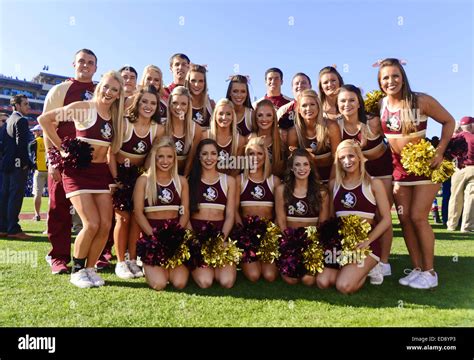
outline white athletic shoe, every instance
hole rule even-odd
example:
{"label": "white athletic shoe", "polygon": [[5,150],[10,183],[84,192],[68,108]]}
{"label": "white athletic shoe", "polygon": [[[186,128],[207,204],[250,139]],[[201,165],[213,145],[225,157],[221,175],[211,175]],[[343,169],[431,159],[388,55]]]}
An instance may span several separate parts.
{"label": "white athletic shoe", "polygon": [[404,272],[407,276],[403,277],[399,279],[399,284],[403,285],[404,286],[408,286],[410,282],[414,280],[421,272],[421,270],[420,268],[416,268],[414,269],[405,269]]}
{"label": "white athletic shoe", "polygon": [[83,268],[83,269],[71,274],[71,277],[70,282],[74,285],[80,288],[89,288],[94,286],[94,285],[89,277],[87,270]]}
{"label": "white athletic shoe", "polygon": [[370,283],[373,285],[380,285],[383,283],[383,279],[382,268],[381,263],[379,263],[373,267],[370,271],[368,275],[368,276],[370,279]]}
{"label": "white athletic shoe", "polygon": [[99,287],[104,285],[105,283],[105,282],[97,273],[95,268],[87,268],[86,271],[88,272],[89,278],[95,287]]}
{"label": "white athletic shoe", "polygon": [[48,266],[52,266],[52,260],[51,256],[47,255],[45,257],[45,261],[50,265]]}
{"label": "white athletic shoe", "polygon": [[130,271],[134,276],[136,278],[143,277],[144,275],[141,268],[137,265],[137,261],[135,260],[130,260],[126,262]]}
{"label": "white athletic shoe", "polygon": [[378,264],[380,264],[382,271],[383,276],[391,276],[391,267],[390,263],[385,263],[381,262]]}
{"label": "white athletic shoe", "polygon": [[438,286],[438,277],[436,272],[433,276],[429,271],[424,271],[419,273],[417,277],[412,280],[408,285],[410,287],[416,289],[430,289]]}
{"label": "white athletic shoe", "polygon": [[115,269],[115,272],[118,277],[122,279],[131,279],[135,277],[133,273],[130,270],[126,262],[124,261],[122,262],[117,262]]}

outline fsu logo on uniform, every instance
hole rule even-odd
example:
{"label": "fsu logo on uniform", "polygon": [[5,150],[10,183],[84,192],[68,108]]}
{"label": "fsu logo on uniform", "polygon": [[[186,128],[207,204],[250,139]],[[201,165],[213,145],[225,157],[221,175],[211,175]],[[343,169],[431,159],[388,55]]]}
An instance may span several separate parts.
{"label": "fsu logo on uniform", "polygon": [[308,210],[308,206],[305,201],[301,200],[297,200],[299,201],[295,204],[297,206],[295,207],[292,205],[289,206],[289,210],[288,211],[289,215],[294,215],[296,214],[302,216],[306,215]]}
{"label": "fsu logo on uniform", "polygon": [[177,140],[176,142],[175,140],[175,145],[177,154],[180,155],[183,153],[184,149],[184,144],[182,140]]}
{"label": "fsu logo on uniform", "polygon": [[227,158],[229,157],[229,153],[224,149],[222,149],[219,153],[219,157],[223,159]]}
{"label": "fsu logo on uniform", "polygon": [[200,112],[196,112],[195,116],[194,114],[194,118],[193,120],[199,124],[202,124],[204,122],[204,118],[202,114]]}
{"label": "fsu logo on uniform", "polygon": [[172,202],[174,197],[173,194],[173,192],[166,188],[163,188],[161,192],[161,195],[158,196],[158,198],[161,202],[163,204],[168,204]]}
{"label": "fsu logo on uniform", "polygon": [[354,208],[357,202],[357,198],[355,194],[351,192],[348,192],[344,194],[343,199],[341,199],[341,201],[342,205],[346,208]]}
{"label": "fsu logo on uniform", "polygon": [[263,199],[265,195],[265,190],[261,185],[257,185],[254,187],[254,191],[251,192],[251,196],[252,195],[254,199],[259,200]]}
{"label": "fsu logo on uniform", "polygon": [[110,124],[108,123],[104,123],[101,130],[100,130],[102,138],[107,140],[111,139],[112,135],[112,128]]}
{"label": "fsu logo on uniform", "polygon": [[145,142],[141,140],[137,145],[137,146],[132,149],[138,154],[142,154],[146,152],[147,146],[146,142]]}
{"label": "fsu logo on uniform", "polygon": [[212,186],[208,186],[206,190],[206,193],[203,193],[203,197],[209,202],[213,202],[217,199],[218,195],[218,191]]}
{"label": "fsu logo on uniform", "polygon": [[389,115],[387,119],[386,125],[389,130],[397,132],[401,130],[401,122],[399,117],[395,114],[396,115]]}

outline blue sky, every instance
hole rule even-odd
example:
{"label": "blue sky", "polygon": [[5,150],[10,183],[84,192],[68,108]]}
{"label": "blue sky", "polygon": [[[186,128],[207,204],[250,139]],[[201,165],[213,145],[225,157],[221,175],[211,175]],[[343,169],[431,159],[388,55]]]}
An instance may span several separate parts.
{"label": "blue sky", "polygon": [[[47,64],[52,74],[73,75],[71,64],[75,51],[84,47],[92,49],[98,56],[98,70],[95,79],[108,70],[120,68],[124,64],[134,65],[140,73],[146,64],[155,64],[163,70],[166,84],[172,79],[168,64],[169,56],[176,52],[185,52],[194,63],[208,64],[208,79],[210,96],[217,100],[225,95],[228,76],[236,72],[251,76],[251,96],[260,97],[264,94],[264,71],[271,66],[280,67],[284,73],[283,93],[291,96],[290,80],[293,74],[300,71],[309,74],[315,87],[319,69],[327,65],[336,64],[345,81],[359,86],[366,92],[377,88],[377,70],[370,65],[378,59],[386,57],[405,58],[408,63],[405,68],[413,90],[427,93],[435,97],[457,120],[466,115],[474,115],[473,35],[474,31],[472,0],[358,1],[354,0],[318,1],[289,0],[285,1],[246,0],[242,1],[189,0],[171,1],[110,1],[98,0],[24,1],[0,0],[0,73],[31,79]],[[427,136],[440,135],[440,127],[431,121]]]}

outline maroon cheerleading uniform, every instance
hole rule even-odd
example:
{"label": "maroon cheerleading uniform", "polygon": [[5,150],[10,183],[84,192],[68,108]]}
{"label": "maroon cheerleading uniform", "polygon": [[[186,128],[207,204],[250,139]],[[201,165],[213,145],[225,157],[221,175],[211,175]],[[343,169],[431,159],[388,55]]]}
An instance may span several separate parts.
{"label": "maroon cheerleading uniform", "polygon": [[[156,204],[150,204],[148,200],[149,199],[145,199],[144,210],[145,214],[148,213],[164,211],[177,211],[179,215],[182,210],[181,199],[181,188],[179,180],[172,179],[167,185],[156,184],[158,197]],[[152,228],[159,228],[169,219],[153,219],[147,218]],[[178,217],[177,217],[171,220],[178,220]]]}
{"label": "maroon cheerleading uniform", "polygon": [[172,94],[170,93],[179,85],[172,82],[171,84],[166,87],[164,87],[164,94],[166,98],[170,98],[168,97]]}
{"label": "maroon cheerleading uniform", "polygon": [[310,148],[314,151],[312,152],[315,156],[315,164],[320,180],[324,183],[328,183],[329,181],[332,165],[324,166],[319,165],[318,159],[324,159],[332,156],[330,148],[317,151],[317,143],[316,136],[312,137],[314,138],[309,138],[305,137],[304,142],[305,148]]}
{"label": "maroon cheerleading uniform", "polygon": [[239,132],[241,136],[247,136],[251,133],[252,127],[252,116],[253,110],[250,108],[245,107],[245,111],[243,116],[237,123],[237,129]]}
{"label": "maroon cheerleading uniform", "polygon": [[[364,155],[366,155],[381,147],[386,146],[386,149],[382,156],[376,159],[368,160],[365,164],[366,171],[371,177],[383,179],[392,179],[393,168],[391,158],[392,154],[391,153],[390,147],[385,145],[382,134],[377,135],[379,136],[373,137],[368,137],[366,141],[366,145],[361,149]],[[340,119],[338,122],[341,130],[341,139],[344,140],[352,139],[356,141],[360,144],[361,143],[362,135],[360,129],[354,135],[347,132],[344,126],[344,120]],[[369,136],[371,135],[369,126],[367,126],[368,134]]]}
{"label": "maroon cheerleading uniform", "polygon": [[[185,140],[186,135],[184,134],[183,136],[179,137],[173,134],[172,133],[172,138],[175,145],[177,157],[178,161],[185,161],[191,149],[190,145],[188,149],[185,148],[186,141]],[[196,129],[195,122],[192,122],[191,142],[194,138],[195,130]]]}
{"label": "maroon cheerleading uniform", "polygon": [[[406,135],[403,134],[401,115],[400,110],[393,112],[388,109],[387,98],[386,96],[382,101],[382,105],[380,114],[382,129],[387,139],[398,139],[402,138],[406,139],[413,138],[424,138],[426,134],[428,116],[424,115],[417,117],[415,127],[416,131]],[[432,184],[432,181],[427,177],[408,174],[401,162],[401,155],[394,152],[392,152],[393,174],[393,182],[396,184],[409,186],[414,185]]]}
{"label": "maroon cheerleading uniform", "polygon": [[[110,194],[110,189],[109,185],[114,182],[107,163],[91,163],[87,168],[83,169],[70,168],[66,167],[63,174],[63,185],[67,198],[86,193],[105,193]],[[112,120],[104,120],[98,113],[94,105],[90,104],[90,118],[84,121],[75,123],[76,129],[76,138],[93,145],[110,147],[114,134]]]}
{"label": "maroon cheerleading uniform", "polygon": [[264,99],[270,100],[273,104],[274,105],[276,110],[277,110],[284,105],[292,101],[293,99],[290,98],[282,94],[281,94],[277,96],[267,96],[267,94],[265,94],[265,96],[261,98],[254,103],[254,108],[256,108],[256,106],[255,105],[260,101]]}
{"label": "maroon cheerleading uniform", "polygon": [[[47,220],[48,238],[52,246],[52,248],[48,255],[51,256],[52,260],[59,259],[65,260],[67,264],[70,260],[71,229],[72,221],[70,209],[71,205],[70,201],[66,198],[63,183],[55,181],[49,173],[48,175],[49,210]],[[84,83],[73,79],[68,80],[51,88],[46,97],[43,112],[45,112],[65,106],[77,101],[90,100],[93,95],[95,84],[91,82]],[[59,122],[57,130],[58,135],[62,140],[67,136],[73,138],[76,136],[74,122]]]}
{"label": "maroon cheerleading uniform", "polygon": [[292,100],[292,101],[286,104],[279,108],[277,112],[278,124],[279,128],[282,129],[286,130],[291,128],[294,126],[294,122],[296,117],[297,105],[295,100]]}
{"label": "maroon cheerleading uniform", "polygon": [[209,128],[210,126],[210,121],[212,113],[212,110],[211,105],[209,101],[206,101],[205,107],[201,108],[196,108],[192,107],[192,120],[204,128]]}
{"label": "maroon cheerleading uniform", "polygon": [[[352,188],[346,188],[343,184],[334,186],[333,193],[333,201],[336,217],[340,217],[352,215],[355,215],[365,219],[372,220],[375,218],[376,209],[377,209],[375,197],[372,191],[370,183],[366,184],[362,183]],[[380,251],[380,246],[379,239],[377,239],[370,244],[375,260],[379,261]]]}
{"label": "maroon cheerleading uniform", "polygon": [[219,158],[227,158],[231,155],[232,151],[232,143],[233,139],[230,139],[228,143],[225,145],[221,145],[216,141],[218,148],[218,154]]}
{"label": "maroon cheerleading uniform", "polygon": [[287,205],[286,214],[286,218],[288,222],[298,222],[317,223],[319,218],[319,212],[314,210],[311,206],[306,196],[302,198],[297,197],[292,193]]}
{"label": "maroon cheerleading uniform", "polygon": [[148,153],[150,152],[153,140],[156,135],[157,129],[157,124],[151,123],[148,133],[142,137],[138,135],[135,131],[134,124],[129,122],[128,120],[124,120],[125,126],[125,136],[121,147],[119,151],[120,154],[127,158],[141,159],[145,159]]}
{"label": "maroon cheerleading uniform", "polygon": [[274,176],[272,175],[266,179],[262,182],[257,182],[253,181],[250,177],[246,179],[241,175],[241,182],[240,205],[242,207],[254,207],[252,206],[274,207]]}
{"label": "maroon cheerleading uniform", "polygon": [[[210,184],[206,183],[201,179],[197,189],[198,197],[198,208],[207,208],[221,210],[225,212],[225,210],[227,203],[227,175],[220,172],[218,180]],[[191,225],[195,231],[205,225],[208,220],[200,220],[191,218]],[[220,232],[222,230],[225,220],[210,220]]]}

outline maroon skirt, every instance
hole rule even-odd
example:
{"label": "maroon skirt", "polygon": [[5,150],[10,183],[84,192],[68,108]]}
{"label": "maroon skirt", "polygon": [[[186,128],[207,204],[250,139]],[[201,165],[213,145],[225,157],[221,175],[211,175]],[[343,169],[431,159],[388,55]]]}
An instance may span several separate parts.
{"label": "maroon skirt", "polygon": [[423,176],[419,176],[407,173],[403,166],[401,162],[401,155],[396,153],[392,152],[393,174],[393,179],[394,183],[399,183],[397,184],[407,186],[418,185],[433,184],[430,178]]}
{"label": "maroon skirt", "polygon": [[330,178],[331,168],[332,170],[332,164],[328,166],[317,166],[316,164],[316,169],[320,179],[322,183],[328,183]]}
{"label": "maroon skirt", "polygon": [[393,170],[392,157],[392,153],[389,146],[387,148],[383,155],[377,159],[372,160],[368,160],[365,165],[367,173],[372,177],[379,178],[392,178]]}
{"label": "maroon skirt", "polygon": [[226,220],[218,220],[220,221],[212,220],[203,220],[191,219],[191,224],[194,231],[198,231],[200,229],[204,226],[205,226],[207,222],[212,222],[212,223],[216,228],[218,231],[222,231],[223,225],[225,221]]}
{"label": "maroon skirt", "polygon": [[65,168],[62,177],[63,186],[66,194],[66,198],[70,198],[77,195],[90,193],[95,194],[105,193],[110,194],[110,189],[109,185],[114,182],[107,163],[92,163],[86,168],[81,169],[71,168]]}

